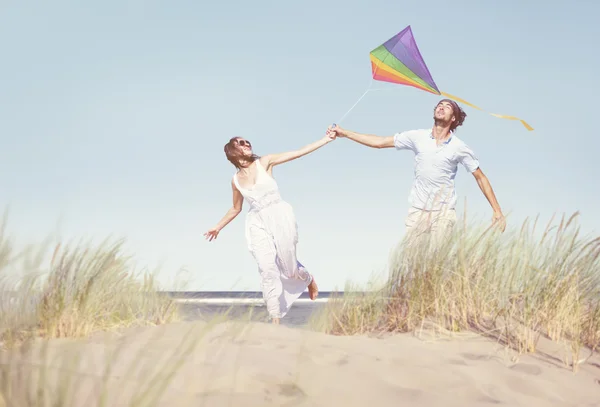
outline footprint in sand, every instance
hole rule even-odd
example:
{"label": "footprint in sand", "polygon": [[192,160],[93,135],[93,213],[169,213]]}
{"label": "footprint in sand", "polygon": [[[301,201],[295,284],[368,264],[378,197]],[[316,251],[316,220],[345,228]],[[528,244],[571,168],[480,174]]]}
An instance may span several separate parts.
{"label": "footprint in sand", "polygon": [[232,342],[233,344],[245,346],[260,346],[264,343],[262,341],[258,340],[239,339],[236,339],[232,340]]}
{"label": "footprint in sand", "polygon": [[496,399],[486,395],[482,395],[476,400],[479,402],[490,404],[502,404],[502,401]]}
{"label": "footprint in sand", "polygon": [[451,359],[447,361],[449,364],[454,365],[467,366],[467,364],[464,360],[456,359]]}
{"label": "footprint in sand", "polygon": [[409,388],[398,386],[396,386],[394,390],[397,394],[399,400],[408,401],[415,401],[422,397],[423,391],[418,389]]}
{"label": "footprint in sand", "polygon": [[307,397],[306,393],[298,386],[294,383],[282,383],[278,385],[278,390],[279,395],[284,397],[293,399],[297,402],[299,402]]}
{"label": "footprint in sand", "polygon": [[465,359],[477,361],[482,360],[487,360],[491,359],[490,356],[489,356],[485,354],[465,353],[461,353],[461,357],[462,355]]}
{"label": "footprint in sand", "polygon": [[349,363],[349,356],[346,352],[338,350],[329,349],[326,347],[315,347],[308,356],[312,362],[321,365],[335,365],[340,366],[345,365]]}
{"label": "footprint in sand", "polygon": [[476,400],[478,403],[493,404],[504,404],[501,400],[499,388],[494,385],[484,384],[475,392],[476,396],[475,402]]}
{"label": "footprint in sand", "polygon": [[534,397],[542,401],[551,401],[551,395],[546,391],[541,390],[541,388],[530,381],[523,380],[522,378],[514,377],[507,377],[506,384],[509,389],[515,392],[528,396]]}
{"label": "footprint in sand", "polygon": [[522,364],[517,364],[510,367],[510,369],[531,375],[532,375],[536,376],[541,374],[542,373],[542,369],[538,366],[530,364],[526,364],[524,363]]}
{"label": "footprint in sand", "polygon": [[337,361],[336,360],[335,365],[340,366],[341,366],[345,365],[349,363],[349,357],[346,355],[342,357]]}

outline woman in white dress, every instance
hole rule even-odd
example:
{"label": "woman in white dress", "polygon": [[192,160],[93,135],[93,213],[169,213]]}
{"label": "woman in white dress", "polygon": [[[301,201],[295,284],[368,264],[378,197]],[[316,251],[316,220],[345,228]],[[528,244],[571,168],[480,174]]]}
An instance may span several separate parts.
{"label": "woman in white dress", "polygon": [[224,149],[227,159],[238,169],[231,182],[233,193],[233,205],[217,225],[203,235],[210,241],[216,239],[220,231],[236,217],[240,214],[244,199],[250,206],[246,220],[245,231],[248,248],[257,262],[261,280],[261,288],[269,316],[275,324],[286,315],[294,301],[308,288],[310,299],[314,300],[318,294],[318,288],[314,278],[296,258],[296,248],[298,236],[295,214],[291,206],[281,198],[277,184],[272,175],[273,167],[309,154],[335,139],[335,133],[329,131],[325,137],[298,150],[260,157],[254,154],[250,142],[240,137],[233,138],[225,145]]}

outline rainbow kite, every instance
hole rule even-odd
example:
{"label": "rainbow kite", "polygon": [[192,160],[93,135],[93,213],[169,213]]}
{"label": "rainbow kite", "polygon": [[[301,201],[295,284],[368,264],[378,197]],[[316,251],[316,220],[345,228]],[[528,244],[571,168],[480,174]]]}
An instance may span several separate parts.
{"label": "rainbow kite", "polygon": [[[403,30],[378,47],[371,51],[370,56],[372,67],[373,79],[382,81],[411,86],[438,95],[442,95],[460,102],[479,110],[483,110],[476,106],[462,99],[444,92],[440,92],[427,67],[420,53],[414,38],[410,25]],[[529,131],[534,129],[524,121],[513,116],[509,116],[490,113],[491,115],[500,118],[520,121]]]}

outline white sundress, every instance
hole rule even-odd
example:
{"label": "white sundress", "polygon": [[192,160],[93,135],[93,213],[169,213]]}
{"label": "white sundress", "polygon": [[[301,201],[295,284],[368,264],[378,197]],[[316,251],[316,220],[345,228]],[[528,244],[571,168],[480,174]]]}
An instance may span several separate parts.
{"label": "white sundress", "polygon": [[282,318],[287,314],[293,303],[307,288],[312,281],[312,277],[297,259],[296,254],[296,247],[298,240],[298,235],[295,215],[291,205],[282,200],[277,183],[257,159],[255,163],[257,173],[255,185],[248,189],[241,187],[235,174],[233,179],[236,186],[250,207],[247,214],[245,226],[245,234],[249,250],[257,262],[261,280],[261,288],[270,318]]}

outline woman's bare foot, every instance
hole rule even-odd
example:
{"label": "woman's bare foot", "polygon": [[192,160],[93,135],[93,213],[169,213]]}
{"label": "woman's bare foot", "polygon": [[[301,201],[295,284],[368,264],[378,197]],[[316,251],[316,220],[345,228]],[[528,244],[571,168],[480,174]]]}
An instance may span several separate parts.
{"label": "woman's bare foot", "polygon": [[280,319],[278,318],[272,318],[272,323],[278,325],[280,324]]}
{"label": "woman's bare foot", "polygon": [[317,298],[318,294],[318,287],[314,278],[314,276],[311,282],[308,286],[309,296],[311,300],[315,300]]}

